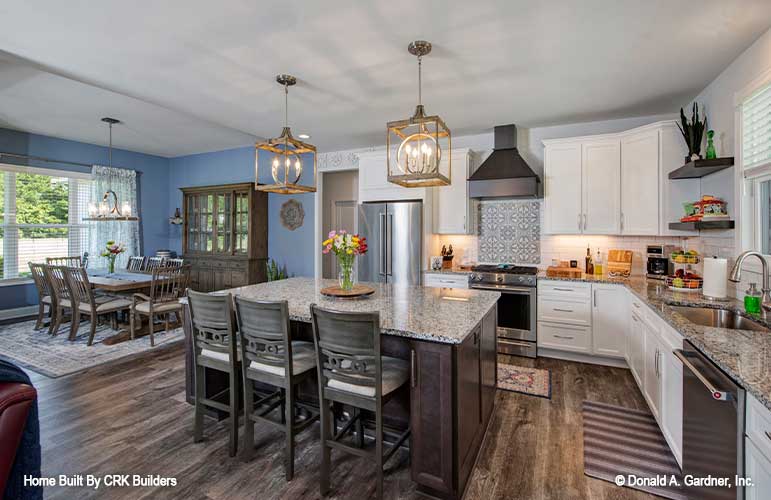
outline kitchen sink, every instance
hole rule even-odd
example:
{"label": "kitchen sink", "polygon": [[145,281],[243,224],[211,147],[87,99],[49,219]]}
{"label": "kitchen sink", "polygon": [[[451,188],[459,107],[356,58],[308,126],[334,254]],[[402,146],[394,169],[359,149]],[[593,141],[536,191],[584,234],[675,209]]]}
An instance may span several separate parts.
{"label": "kitchen sink", "polygon": [[746,317],[736,313],[733,310],[698,307],[676,306],[670,306],[673,311],[678,313],[693,323],[704,326],[731,329],[771,332],[771,329]]}

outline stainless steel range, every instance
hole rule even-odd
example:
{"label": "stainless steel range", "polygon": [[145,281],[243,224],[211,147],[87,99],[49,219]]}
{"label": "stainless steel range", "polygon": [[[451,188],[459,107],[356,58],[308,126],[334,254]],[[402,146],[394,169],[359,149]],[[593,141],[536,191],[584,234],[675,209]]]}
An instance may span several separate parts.
{"label": "stainless steel range", "polygon": [[533,357],[537,357],[536,306],[536,280],[537,268],[504,264],[500,265],[482,265],[473,267],[469,277],[469,287],[475,289],[491,290],[500,292],[501,296],[498,302],[498,320],[497,324],[498,346],[498,352],[505,354]]}

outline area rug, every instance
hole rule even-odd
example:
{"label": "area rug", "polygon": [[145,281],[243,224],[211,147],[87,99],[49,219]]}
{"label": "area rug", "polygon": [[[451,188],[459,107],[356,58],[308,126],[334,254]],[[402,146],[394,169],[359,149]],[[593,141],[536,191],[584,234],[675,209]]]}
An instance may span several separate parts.
{"label": "area rug", "polygon": [[549,399],[551,398],[551,374],[549,370],[543,369],[524,367],[499,363],[497,372],[498,384],[498,388],[506,390]]}
{"label": "area rug", "polygon": [[0,357],[52,378],[68,375],[123,358],[138,355],[183,340],[184,334],[181,328],[171,331],[167,334],[162,331],[155,334],[155,347],[150,347],[150,337],[146,336],[112,345],[104,345],[103,340],[118,333],[107,325],[101,325],[97,329],[93,345],[87,346],[90,325],[88,321],[82,322],[75,341],[68,341],[69,325],[63,323],[57,336],[49,336],[46,329],[34,330],[35,320],[0,326]]}
{"label": "area rug", "polygon": [[654,417],[649,412],[630,409],[596,402],[583,401],[584,471],[586,475],[673,500],[687,500],[688,496],[682,487],[683,481],[682,473],[664,438]]}

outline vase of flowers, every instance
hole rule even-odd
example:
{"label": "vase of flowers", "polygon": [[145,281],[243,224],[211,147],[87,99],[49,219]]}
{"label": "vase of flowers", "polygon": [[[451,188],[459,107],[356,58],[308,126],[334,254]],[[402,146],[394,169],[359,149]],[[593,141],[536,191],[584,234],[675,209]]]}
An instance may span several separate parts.
{"label": "vase of flowers", "polygon": [[108,241],[105,246],[105,248],[102,252],[100,256],[108,258],[108,271],[110,274],[114,273],[115,267],[115,261],[118,255],[126,251],[125,246],[121,243],[117,243],[113,241]]}
{"label": "vase of flowers", "polygon": [[333,230],[328,234],[328,238],[322,242],[323,249],[323,253],[327,254],[331,252],[336,256],[339,268],[339,285],[342,290],[348,291],[352,290],[355,284],[355,274],[354,270],[355,258],[360,255],[364,255],[367,251],[367,247],[366,238],[361,237],[357,234],[351,234],[344,230],[337,231]]}

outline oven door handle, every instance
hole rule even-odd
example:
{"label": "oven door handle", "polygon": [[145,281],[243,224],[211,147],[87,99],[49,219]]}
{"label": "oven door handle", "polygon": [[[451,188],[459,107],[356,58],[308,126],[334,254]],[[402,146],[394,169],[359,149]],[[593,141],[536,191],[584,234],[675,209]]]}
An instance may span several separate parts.
{"label": "oven door handle", "polygon": [[683,351],[678,349],[673,351],[673,354],[696,376],[709,391],[715,400],[723,401],[727,401],[731,399],[729,392],[719,390],[694,366]]}
{"label": "oven door handle", "polygon": [[494,291],[505,292],[520,293],[524,293],[531,294],[535,292],[535,288],[515,287],[505,287],[485,286],[473,285],[469,288],[473,289]]}
{"label": "oven door handle", "polygon": [[498,338],[498,343],[507,345],[511,345],[523,347],[528,347],[528,348],[533,346],[533,342],[515,341],[507,339],[502,339]]}

